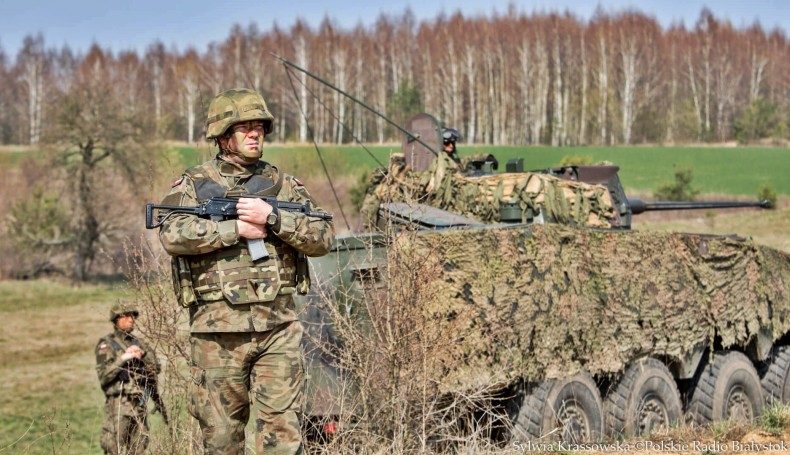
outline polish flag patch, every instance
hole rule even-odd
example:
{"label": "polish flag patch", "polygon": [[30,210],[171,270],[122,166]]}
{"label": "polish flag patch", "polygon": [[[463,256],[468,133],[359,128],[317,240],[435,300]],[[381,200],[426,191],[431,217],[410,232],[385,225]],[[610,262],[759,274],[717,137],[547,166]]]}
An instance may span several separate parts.
{"label": "polish flag patch", "polygon": [[172,187],[175,187],[179,186],[183,181],[184,179],[183,175],[182,177],[178,179],[172,183]]}
{"label": "polish flag patch", "polygon": [[293,180],[298,184],[296,185],[303,186],[303,182],[298,179],[294,177],[293,176]]}
{"label": "polish flag patch", "polygon": [[99,345],[99,351],[103,351],[109,348],[108,347],[106,344],[103,343]]}

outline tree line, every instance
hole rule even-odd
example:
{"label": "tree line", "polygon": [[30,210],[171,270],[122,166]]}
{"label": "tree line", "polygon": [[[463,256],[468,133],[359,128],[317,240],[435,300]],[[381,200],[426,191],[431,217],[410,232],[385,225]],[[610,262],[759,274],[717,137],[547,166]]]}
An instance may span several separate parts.
{"label": "tree line", "polygon": [[693,28],[677,24],[663,30],[655,18],[633,9],[609,14],[599,10],[588,22],[569,13],[519,13],[512,7],[507,13],[467,18],[460,12],[418,22],[409,10],[400,15],[380,15],[372,25],[343,29],[327,18],[315,29],[298,20],[293,26],[260,31],[256,25],[232,27],[226,40],[210,44],[204,53],[188,47],[184,52],[155,41],[142,54],[135,51],[112,52],[96,44],[83,55],[65,48],[48,47],[42,34],[27,36],[14,60],[0,51],[0,143],[35,145],[47,141],[47,130],[62,113],[64,96],[79,102],[86,78],[106,88],[118,116],[136,112],[154,138],[196,142],[204,133],[205,110],[212,96],[224,89],[243,85],[262,91],[276,117],[277,140],[310,141],[310,132],[319,143],[345,143],[355,139],[381,142],[398,140],[398,133],[341,96],[299,74],[290,74],[270,53],[275,52],[355,95],[400,122],[423,109],[461,132],[466,143],[499,144],[600,145],[742,140],[788,136],[790,46],[783,30],[766,31],[758,24],[740,29],[704,8]]}

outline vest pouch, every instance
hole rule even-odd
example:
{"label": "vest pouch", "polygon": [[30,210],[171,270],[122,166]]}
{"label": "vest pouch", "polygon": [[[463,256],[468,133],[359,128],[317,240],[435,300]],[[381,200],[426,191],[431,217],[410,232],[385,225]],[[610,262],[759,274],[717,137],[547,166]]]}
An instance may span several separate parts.
{"label": "vest pouch", "polygon": [[190,267],[188,263],[183,257],[173,256],[171,259],[171,275],[173,283],[173,288],[175,292],[177,301],[181,306],[187,308],[193,305],[198,301],[193,287]]}
{"label": "vest pouch", "polygon": [[297,253],[296,266],[296,289],[299,295],[306,295],[309,291],[311,283],[309,269],[309,264],[306,256],[302,252]]}
{"label": "vest pouch", "polygon": [[280,290],[281,282],[276,261],[270,255],[269,259],[253,262],[248,254],[240,255],[237,260],[219,263],[217,274],[219,279],[220,289],[225,297],[230,303],[239,305],[244,304],[273,301]]}

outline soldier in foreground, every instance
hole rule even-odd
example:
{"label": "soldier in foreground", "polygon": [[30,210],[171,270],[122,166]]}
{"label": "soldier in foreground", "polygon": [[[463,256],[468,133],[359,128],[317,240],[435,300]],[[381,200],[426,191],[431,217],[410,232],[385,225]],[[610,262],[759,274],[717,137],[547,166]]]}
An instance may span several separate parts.
{"label": "soldier in foreground", "polygon": [[[305,256],[322,256],[329,251],[335,235],[332,221],[278,209],[260,199],[241,197],[237,205],[238,219],[208,220],[189,214],[178,214],[167,219],[160,231],[160,240],[165,250],[172,256],[179,303],[189,308],[192,361],[191,403],[189,411],[201,424],[205,454],[244,454],[246,425],[252,408],[256,431],[256,449],[259,454],[301,453],[302,447],[301,430],[304,370],[300,344],[303,330],[295,309],[294,292],[306,293],[309,285]],[[276,196],[277,201],[308,203],[321,212],[301,181],[260,160],[265,136],[273,131],[273,117],[259,93],[246,89],[232,89],[215,96],[208,108],[207,139],[215,142],[219,151],[214,159],[185,171],[161,203],[171,205],[194,206],[213,197],[239,197],[243,195]],[[252,244],[263,238],[267,255],[253,259]]]}
{"label": "soldier in foreground", "polygon": [[110,320],[114,326],[114,331],[100,339],[96,347],[97,371],[101,387],[106,397],[105,406],[106,420],[103,426],[100,444],[105,454],[143,454],[148,444],[148,434],[146,401],[155,385],[157,375],[160,368],[153,350],[131,334],[140,311],[133,304],[126,302],[118,302],[110,309]]}

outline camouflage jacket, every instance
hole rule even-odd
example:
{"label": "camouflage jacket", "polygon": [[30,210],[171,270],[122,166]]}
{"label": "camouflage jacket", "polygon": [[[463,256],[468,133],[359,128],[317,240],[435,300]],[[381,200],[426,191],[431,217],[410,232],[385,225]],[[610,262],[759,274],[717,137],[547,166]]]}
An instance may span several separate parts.
{"label": "camouflage jacket", "polygon": [[[115,331],[101,338],[97,344],[95,351],[97,364],[96,369],[102,390],[107,396],[130,395],[141,395],[145,392],[144,388],[147,381],[155,381],[160,369],[154,350],[132,335],[116,329]],[[127,348],[133,345],[138,345],[146,352],[142,360],[133,359],[125,362],[121,357]]]}
{"label": "camouflage jacket", "polygon": [[[280,210],[278,223],[268,229],[269,235],[264,241],[270,257],[254,261],[250,256],[245,239],[239,237],[235,220],[214,221],[191,215],[175,215],[164,223],[160,231],[160,240],[165,250],[171,255],[184,258],[188,267],[197,301],[189,306],[191,332],[249,332],[270,330],[281,323],[297,320],[292,294],[296,285],[296,264],[298,252],[307,256],[320,256],[328,253],[334,238],[333,222],[309,217],[304,214]],[[314,210],[321,211],[302,183],[296,178],[279,172],[276,167],[262,161],[252,166],[245,167],[218,158],[190,169],[177,181],[162,203],[169,205],[194,206],[212,196],[237,196],[243,194],[274,194],[278,200],[305,203],[309,201]]]}

